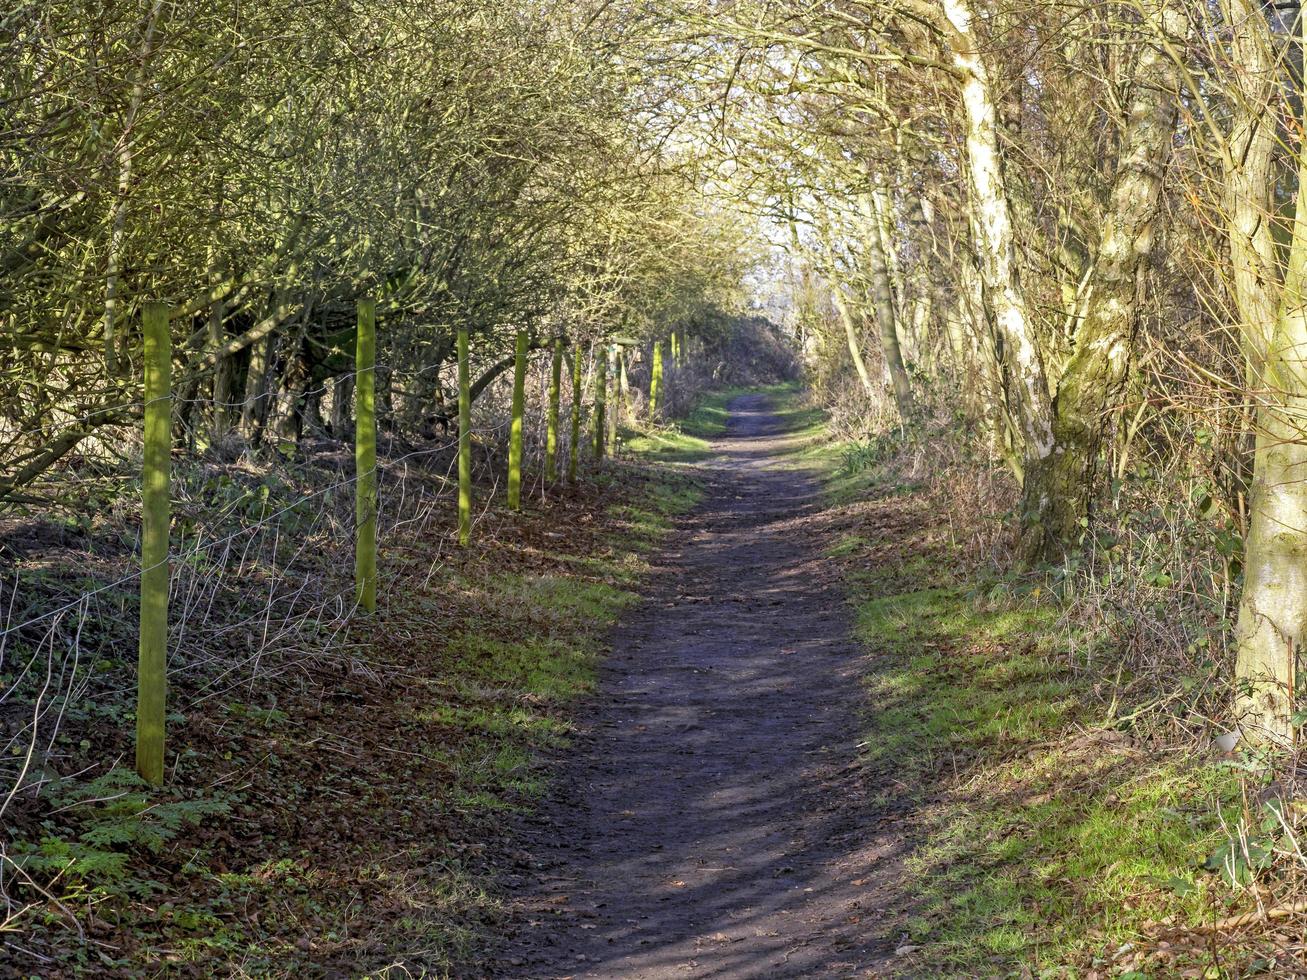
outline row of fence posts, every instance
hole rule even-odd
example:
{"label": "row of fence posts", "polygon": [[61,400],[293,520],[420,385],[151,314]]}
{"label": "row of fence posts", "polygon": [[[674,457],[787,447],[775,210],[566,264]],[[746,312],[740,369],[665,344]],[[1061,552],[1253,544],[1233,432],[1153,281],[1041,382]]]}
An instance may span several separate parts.
{"label": "row of fence posts", "polygon": [[[170,483],[172,423],[171,348],[170,305],[152,301],[143,306],[144,362],[144,437],[142,483],[142,533],[136,737],[136,767],[140,776],[153,786],[163,783],[165,730],[169,579]],[[376,303],[371,297],[358,300],[355,378],[355,575],[357,607],[374,613],[377,599],[378,476],[376,464],[377,432],[375,389],[376,351]],[[471,413],[468,328],[459,327],[456,339],[458,367],[458,541],[464,547],[470,543],[472,526]],[[594,398],[594,457],[600,461],[615,448],[618,410],[608,407],[608,375],[619,372],[617,344],[609,344],[605,355],[596,356]],[[524,384],[529,341],[527,331],[517,332],[509,458],[508,504],[520,510]],[[567,481],[576,481],[579,457],[582,366],[581,344],[573,344],[571,436],[567,466]],[[554,340],[551,369],[546,479],[554,479],[563,340]],[[655,412],[663,379],[661,341],[653,344],[650,410]],[[679,341],[675,331],[671,336],[672,364],[680,359]]]}

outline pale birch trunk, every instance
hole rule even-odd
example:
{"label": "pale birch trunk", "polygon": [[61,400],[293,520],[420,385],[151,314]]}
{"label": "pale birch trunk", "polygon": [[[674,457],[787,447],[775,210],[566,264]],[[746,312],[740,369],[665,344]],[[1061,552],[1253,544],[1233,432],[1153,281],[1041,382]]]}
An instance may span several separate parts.
{"label": "pale birch trunk", "polygon": [[[1263,213],[1258,226],[1251,212],[1231,216],[1231,247],[1250,364],[1254,366],[1257,426],[1248,536],[1245,544],[1244,583],[1237,622],[1236,715],[1242,733],[1255,739],[1292,740],[1297,656],[1307,630],[1307,445],[1303,427],[1307,414],[1307,144],[1299,134],[1297,199],[1286,273],[1274,327],[1268,336],[1260,319],[1268,305],[1264,296],[1269,274],[1260,246],[1261,226],[1269,222],[1269,210]],[[1253,49],[1268,50],[1269,32],[1258,8],[1236,0],[1230,6],[1237,13],[1235,49],[1250,59],[1248,82],[1266,102],[1244,102],[1231,130],[1236,152],[1226,183],[1231,202],[1239,192],[1247,192],[1258,207],[1270,205],[1269,189],[1248,184],[1257,171],[1238,162],[1256,158],[1261,140],[1274,127],[1269,105],[1275,89],[1269,83],[1269,63],[1257,60]]]}
{"label": "pale birch trunk", "polygon": [[[1271,105],[1277,94],[1277,57],[1273,35],[1261,5],[1251,0],[1223,0],[1222,13],[1232,29],[1231,50],[1231,123],[1224,162],[1224,204],[1230,253],[1230,284],[1240,321],[1241,347],[1245,363],[1245,385],[1250,392],[1260,387],[1264,356],[1277,315],[1279,272],[1271,219],[1275,211],[1277,121]],[[1252,464],[1256,457],[1256,408],[1250,397],[1243,406],[1241,431],[1236,439],[1234,483],[1251,494]]]}
{"label": "pale birch trunk", "polygon": [[1226,0],[1222,9],[1233,30],[1231,49],[1235,98],[1231,100],[1232,114],[1225,179],[1225,210],[1231,259],[1231,275],[1234,297],[1242,323],[1245,353],[1251,375],[1255,378],[1277,318],[1276,292],[1278,275],[1271,224],[1274,191],[1273,160],[1277,138],[1275,115],[1270,107],[1277,90],[1276,58],[1271,34],[1260,3],[1255,0]]}
{"label": "pale birch trunk", "polygon": [[889,249],[884,238],[884,229],[872,194],[863,194],[861,202],[865,226],[865,251],[867,260],[873,310],[882,349],[886,370],[900,417],[905,423],[910,421],[916,412],[910,381],[903,360],[899,339],[893,286],[888,256]]}
{"label": "pale birch trunk", "polygon": [[[917,261],[910,279],[913,285],[913,300],[910,307],[911,332],[922,368],[932,376],[937,374],[941,365],[935,340],[934,324],[939,300],[939,278],[933,265],[928,261]],[[930,226],[931,205],[919,192],[909,189],[905,195],[908,236],[922,248],[932,237]],[[925,254],[932,255],[934,250],[927,250]]]}
{"label": "pale birch trunk", "polygon": [[873,395],[875,389],[862,355],[860,338],[856,323],[839,287],[832,289],[832,299],[843,326],[851,359],[862,386],[868,395]]}
{"label": "pale birch trunk", "polygon": [[996,336],[996,346],[1006,375],[1004,386],[1008,410],[1021,441],[1018,451],[1028,464],[1046,457],[1053,446],[1050,391],[1035,338],[1016,261],[1011,207],[1004,182],[999,151],[997,113],[987,69],[980,52],[970,0],[942,0],[942,8],[952,30],[947,34],[954,68],[960,78],[966,137],[966,163],[975,238],[987,313]]}

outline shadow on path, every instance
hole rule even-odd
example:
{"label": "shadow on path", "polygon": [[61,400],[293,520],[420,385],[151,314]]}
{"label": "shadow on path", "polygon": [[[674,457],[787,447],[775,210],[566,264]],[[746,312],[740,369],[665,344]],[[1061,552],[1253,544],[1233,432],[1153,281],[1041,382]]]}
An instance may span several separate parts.
{"label": "shadow on path", "polygon": [[592,722],[565,762],[555,793],[528,830],[538,871],[515,898],[515,932],[491,973],[512,978],[865,977],[883,975],[894,944],[882,920],[904,847],[891,815],[866,805],[856,766],[860,657],[837,572],[821,558],[828,541],[814,531],[820,489],[811,474],[772,467],[787,434],[765,395],[744,395],[731,402],[731,422],[705,467],[706,498],[661,556],[648,599],[617,628]]}

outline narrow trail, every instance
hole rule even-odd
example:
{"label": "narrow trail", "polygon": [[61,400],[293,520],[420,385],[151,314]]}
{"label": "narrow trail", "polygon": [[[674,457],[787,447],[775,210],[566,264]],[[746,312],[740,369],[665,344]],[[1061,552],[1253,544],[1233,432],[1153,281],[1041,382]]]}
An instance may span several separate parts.
{"label": "narrow trail", "polygon": [[519,885],[514,933],[492,974],[512,978],[865,977],[884,975],[897,938],[883,918],[903,845],[892,820],[877,821],[854,764],[863,701],[859,692],[860,656],[837,574],[821,557],[830,540],[821,533],[819,485],[809,473],[773,466],[786,442],[785,424],[762,394],[734,399],[728,428],[702,472],[707,495],[662,554],[645,602],[618,627],[593,715],[565,764],[554,794],[528,831],[535,869]]}

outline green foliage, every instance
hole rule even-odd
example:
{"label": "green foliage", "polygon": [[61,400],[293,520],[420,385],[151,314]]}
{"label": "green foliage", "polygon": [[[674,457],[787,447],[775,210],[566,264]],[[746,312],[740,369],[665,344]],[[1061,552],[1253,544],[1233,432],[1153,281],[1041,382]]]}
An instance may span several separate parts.
{"label": "green foliage", "polygon": [[14,861],[32,876],[58,878],[66,884],[104,894],[146,894],[156,885],[132,874],[132,852],[158,853],[186,827],[200,824],[206,817],[226,815],[231,807],[223,795],[167,800],[153,799],[145,782],[130,770],[113,769],[90,781],[56,784],[49,791],[53,812],[67,814],[66,829],[52,820],[44,822],[46,833],[37,844],[18,842],[13,849]]}
{"label": "green foliage", "polygon": [[692,463],[708,458],[712,453],[710,440],[724,432],[729,414],[727,404],[746,389],[726,389],[705,395],[685,419],[662,426],[649,428],[629,435],[626,442],[627,449],[636,456],[666,463]]}
{"label": "green foliage", "polygon": [[885,461],[893,451],[893,437],[887,435],[862,441],[853,441],[845,445],[841,451],[841,473],[848,475],[858,475]]}
{"label": "green foliage", "polygon": [[1242,821],[1237,825],[1241,832],[1221,840],[1204,861],[1203,866],[1207,871],[1219,874],[1229,889],[1238,889],[1251,885],[1258,875],[1273,866],[1276,847],[1293,846],[1285,839],[1289,836],[1287,829],[1292,826],[1291,818],[1286,814],[1284,801],[1277,797],[1260,803],[1257,807],[1250,826]]}
{"label": "green foliage", "polygon": [[[511,347],[513,329],[531,321],[585,324],[583,342],[618,328],[642,337],[697,322],[710,334],[720,310],[738,304],[740,280],[756,260],[755,232],[736,214],[701,201],[704,172],[694,154],[668,146],[637,108],[662,98],[660,70],[648,60],[648,20],[633,32],[631,11],[595,0],[572,4],[361,2],[337,12],[325,30],[320,11],[286,0],[269,0],[254,10],[227,2],[157,4],[143,12],[17,0],[0,44],[0,77],[11,124],[0,137],[0,155],[15,178],[0,197],[0,235],[8,246],[2,320],[14,324],[0,407],[8,436],[0,441],[0,469],[32,483],[82,442],[72,418],[115,427],[133,425],[132,404],[140,401],[138,315],[143,301],[168,296],[181,312],[174,326],[179,384],[189,386],[179,420],[191,444],[222,449],[239,412],[201,402],[237,399],[254,361],[269,363],[273,387],[295,396],[351,375],[353,304],[362,295],[378,300],[377,359],[391,372],[394,424],[418,430],[460,324],[471,331],[476,360],[491,364]],[[257,442],[269,436],[293,458],[300,428],[279,403],[264,421],[249,401],[240,434]],[[18,378],[46,379],[53,373],[68,382],[17,389]]]}
{"label": "green foliage", "polygon": [[1209,852],[1208,868],[1228,867],[1235,877],[1265,854],[1262,843],[1225,842],[1222,828],[1238,798],[1237,780],[1228,770],[1169,759],[1150,760],[1117,731],[1096,729],[1085,677],[1070,670],[1071,656],[1052,610],[1022,598],[991,598],[1003,592],[947,586],[859,602],[858,635],[880,658],[869,682],[874,706],[866,744],[869,763],[909,785],[929,786],[958,766],[961,772],[939,799],[925,800],[927,837],[908,865],[931,923],[928,954],[958,970],[973,968],[988,954],[1052,964],[1132,937],[1144,921],[1172,916],[1194,922],[1205,914],[1212,895],[1211,881],[1192,876]]}

